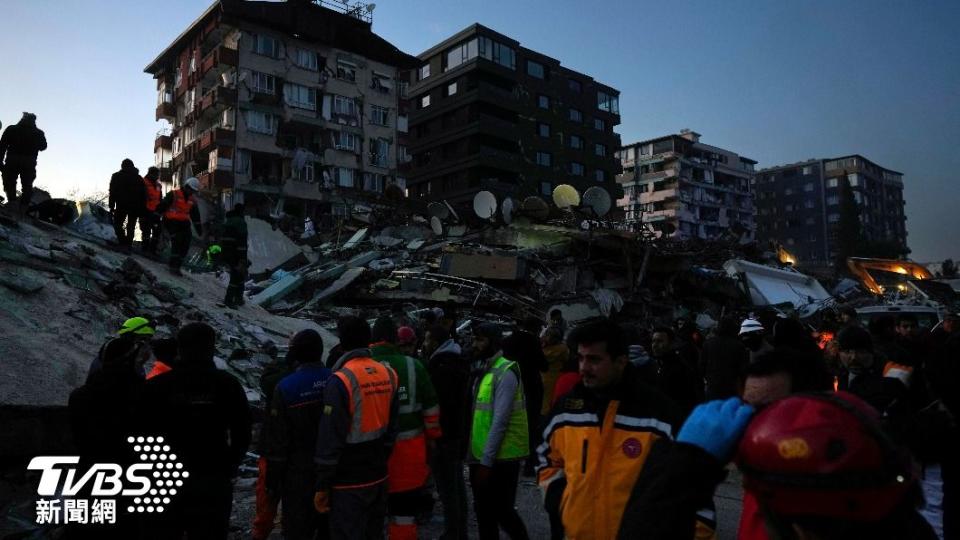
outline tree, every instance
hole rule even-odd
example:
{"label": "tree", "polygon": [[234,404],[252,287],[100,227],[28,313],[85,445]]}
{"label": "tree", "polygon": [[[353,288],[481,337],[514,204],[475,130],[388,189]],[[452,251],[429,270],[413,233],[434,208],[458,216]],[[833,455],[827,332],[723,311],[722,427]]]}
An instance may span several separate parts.
{"label": "tree", "polygon": [[835,241],[837,257],[835,263],[835,268],[839,270],[846,268],[846,259],[852,256],[856,256],[858,249],[863,246],[864,241],[860,218],[860,209],[854,197],[853,191],[848,179],[845,174],[840,178],[839,203],[839,220],[836,227]]}

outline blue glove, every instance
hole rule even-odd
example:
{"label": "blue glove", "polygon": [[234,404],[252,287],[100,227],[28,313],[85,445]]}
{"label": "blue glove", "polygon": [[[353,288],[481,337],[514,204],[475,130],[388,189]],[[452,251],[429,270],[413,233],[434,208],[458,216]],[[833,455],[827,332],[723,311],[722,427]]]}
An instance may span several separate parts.
{"label": "blue glove", "polygon": [[698,406],[694,409],[682,427],[677,437],[677,441],[699,447],[712,455],[720,461],[726,463],[735,446],[741,437],[754,413],[753,407],[746,404],[738,398],[730,398],[726,400],[718,400],[705,403]]}

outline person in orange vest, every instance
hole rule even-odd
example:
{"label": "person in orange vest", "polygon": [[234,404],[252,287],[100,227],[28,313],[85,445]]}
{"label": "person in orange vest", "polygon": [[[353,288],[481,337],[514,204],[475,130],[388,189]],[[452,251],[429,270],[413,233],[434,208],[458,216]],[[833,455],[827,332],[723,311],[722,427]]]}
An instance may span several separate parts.
{"label": "person in orange vest", "polygon": [[175,338],[162,338],[154,341],[151,345],[154,357],[154,361],[151,368],[146,375],[147,380],[172,370],[174,366],[178,353],[178,346]]}
{"label": "person in orange vest", "polygon": [[314,462],[317,468],[317,486],[314,498],[314,507],[320,513],[329,513],[330,539],[382,539],[387,506],[388,461],[399,427],[398,377],[392,368],[373,359],[369,346],[371,335],[370,325],[362,318],[349,316],[338,320],[338,333],[344,353],[333,366],[334,373],[327,382],[323,395],[323,407],[319,425]]}
{"label": "person in orange vest", "polygon": [[389,516],[388,533],[389,540],[417,540],[416,516],[420,514],[428,498],[432,503],[432,496],[424,490],[430,471],[428,464],[428,455],[441,435],[438,399],[429,374],[420,361],[402,352],[397,343],[401,335],[395,322],[389,317],[384,316],[377,319],[373,326],[371,351],[374,359],[384,363],[392,368],[398,374],[399,414],[399,433],[388,463],[388,512]]}
{"label": "person in orange vest", "polygon": [[149,167],[147,173],[143,178],[146,194],[146,199],[145,203],[146,211],[139,217],[139,226],[141,233],[141,238],[142,248],[145,253],[155,253],[159,234],[159,222],[155,213],[162,199],[162,188],[159,179],[159,169],[156,167]]}
{"label": "person in orange vest", "polygon": [[155,214],[163,216],[164,226],[172,238],[171,256],[169,262],[169,269],[173,275],[182,275],[180,267],[189,250],[192,235],[190,226],[191,220],[198,236],[202,236],[202,228],[199,211],[195,204],[196,193],[200,190],[199,181],[194,177],[190,177],[183,184],[180,189],[170,191],[158,205]]}

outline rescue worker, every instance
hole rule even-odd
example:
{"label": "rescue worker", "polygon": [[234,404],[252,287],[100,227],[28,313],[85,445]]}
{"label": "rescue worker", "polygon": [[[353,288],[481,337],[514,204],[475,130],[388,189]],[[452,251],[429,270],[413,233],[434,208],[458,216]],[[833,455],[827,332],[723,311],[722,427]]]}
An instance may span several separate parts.
{"label": "rescue worker", "polygon": [[437,394],[441,412],[441,436],[437,443],[432,465],[432,470],[444,514],[444,532],[440,537],[444,540],[467,540],[467,498],[463,470],[463,461],[468,435],[467,428],[470,415],[470,368],[468,360],[463,357],[461,348],[442,325],[435,324],[425,332],[422,350],[432,382]]}
{"label": "rescue worker", "polygon": [[382,539],[387,505],[388,458],[398,431],[398,407],[397,376],[392,368],[373,359],[369,347],[371,333],[369,325],[362,318],[349,316],[338,320],[338,335],[344,352],[333,367],[334,375],[327,383],[323,398],[323,413],[320,420],[316,448],[317,486],[313,505],[319,513],[329,513],[330,539]]}
{"label": "rescue worker", "polygon": [[[135,370],[143,377],[145,364],[149,361],[151,350],[149,345],[155,333],[154,324],[146,318],[137,316],[125,320],[116,333],[118,337],[135,342],[137,346],[137,355],[135,361]],[[101,349],[89,368],[87,382],[96,373],[102,369],[104,348]]]}
{"label": "rescue worker", "polygon": [[332,372],[322,364],[324,348],[320,333],[308,328],[299,332],[291,339],[286,358],[296,369],[293,373],[285,377],[276,385],[264,424],[261,446],[261,455],[266,461],[265,482],[272,498],[282,500],[282,527],[284,539],[311,540],[317,535],[326,539],[328,526],[326,518],[315,511],[312,502],[315,484],[315,469],[313,463],[318,427],[322,411],[323,390]]}
{"label": "rescue worker", "polygon": [[249,262],[247,257],[248,239],[247,225],[244,214],[245,208],[243,204],[237,203],[231,211],[227,212],[221,240],[222,248],[222,261],[227,266],[229,273],[229,282],[224,300],[224,304],[229,308],[236,308],[244,304],[243,296]]}
{"label": "rescue worker", "polygon": [[528,539],[526,527],[514,506],[520,470],[529,453],[527,410],[519,365],[503,356],[501,346],[503,339],[501,329],[492,323],[478,325],[474,333],[473,346],[475,357],[482,362],[482,373],[474,389],[474,404],[469,447],[470,477],[480,540],[497,540],[501,528],[513,540]]}
{"label": "rescue worker", "polygon": [[397,375],[398,386],[399,430],[388,464],[388,537],[392,540],[417,540],[416,516],[420,514],[426,498],[432,500],[432,496],[424,490],[429,474],[428,457],[441,433],[439,421],[440,412],[436,393],[426,369],[420,361],[402,353],[398,347],[398,329],[390,317],[380,317],[374,323],[371,348],[372,358],[390,367]]}
{"label": "rescue worker", "polygon": [[160,203],[157,208],[156,213],[163,216],[163,223],[172,240],[171,253],[169,264],[170,272],[175,275],[182,275],[181,265],[189,250],[192,235],[191,230],[191,221],[198,235],[202,237],[202,228],[199,211],[195,204],[195,198],[200,188],[199,180],[191,176],[184,182],[180,189],[169,192]]}
{"label": "rescue worker", "polygon": [[120,170],[112,175],[109,187],[109,210],[113,219],[113,224],[118,243],[121,248],[129,249],[132,245],[137,220],[146,210],[147,191],[138,170],[130,159],[123,159]]}
{"label": "rescue worker", "polygon": [[176,369],[152,378],[144,385],[139,418],[147,432],[164,437],[189,473],[189,477],[165,511],[149,524],[147,538],[180,539],[185,533],[189,539],[222,540],[227,539],[233,494],[232,481],[247,451],[251,437],[251,414],[245,391],[235,377],[215,367],[216,335],[214,329],[205,323],[196,322],[185,325],[177,334],[179,360]]}
{"label": "rescue worker", "polygon": [[751,362],[755,361],[759,356],[773,349],[766,338],[766,330],[762,323],[757,319],[753,318],[747,318],[742,321],[738,337],[748,350],[749,360]]}
{"label": "rescue worker", "polygon": [[145,211],[139,215],[139,225],[141,233],[141,243],[144,253],[155,254],[159,236],[159,220],[156,215],[157,208],[162,198],[162,187],[159,180],[159,168],[151,166],[143,178],[145,193]]}
{"label": "rescue worker", "polygon": [[408,356],[415,357],[417,353],[418,336],[417,335],[415,329],[409,326],[400,326],[397,330],[397,346],[401,353]]}
{"label": "rescue worker", "polygon": [[32,202],[33,183],[36,177],[37,154],[47,148],[47,143],[44,132],[36,127],[36,114],[24,112],[21,120],[16,124],[7,127],[0,138],[0,168],[8,207],[12,208],[17,201],[17,178],[21,181],[21,196],[19,208],[19,215],[24,215]]}
{"label": "rescue worker", "polygon": [[[551,524],[552,538],[591,539],[616,539],[623,520],[624,511],[635,485],[645,483],[648,469],[655,469],[669,452],[679,416],[677,408],[664,394],[642,382],[638,368],[628,361],[628,346],[622,328],[605,320],[574,328],[570,338],[576,343],[581,381],[557,403],[546,422],[543,444],[539,448],[538,478]],[[694,519],[691,515],[689,538],[693,538]]]}
{"label": "rescue worker", "polygon": [[166,338],[154,341],[151,345],[154,357],[154,362],[147,374],[146,379],[151,379],[156,376],[172,370],[175,364],[177,355],[177,343],[175,338]]}
{"label": "rescue worker", "polygon": [[745,491],[757,498],[771,538],[831,540],[849,539],[904,540],[935,540],[937,536],[915,509],[921,499],[914,468],[908,454],[885,435],[881,429],[876,411],[856,397],[841,391],[835,394],[811,394],[788,397],[767,406],[752,419],[753,409],[736,398],[699,405],[678,433],[676,447],[654,479],[635,495],[630,507],[644,510],[625,515],[626,527],[620,537],[659,540],[691,537],[690,518],[702,498],[709,498],[725,475],[724,466],[736,451],[736,462],[744,477]]}

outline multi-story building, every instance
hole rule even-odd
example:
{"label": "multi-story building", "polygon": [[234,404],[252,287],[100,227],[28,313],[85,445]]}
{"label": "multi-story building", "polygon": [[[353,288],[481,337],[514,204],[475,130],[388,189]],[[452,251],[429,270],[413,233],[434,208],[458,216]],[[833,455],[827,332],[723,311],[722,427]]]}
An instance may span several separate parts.
{"label": "multi-story building", "polygon": [[158,98],[156,118],[171,123],[170,132],[159,135],[155,144],[156,158],[174,184],[191,175],[199,179],[204,190],[219,195],[225,204],[242,201],[261,212],[282,212],[303,216],[343,215],[357,201],[376,200],[390,184],[403,184],[397,176],[398,130],[407,124],[401,109],[398,70],[416,68],[417,59],[405,54],[373,32],[369,9],[299,0],[285,2],[217,0],[144,70],[157,80]]}
{"label": "multi-story building", "polygon": [[409,88],[412,105],[410,143],[413,161],[408,181],[409,196],[431,200],[444,199],[453,204],[466,202],[480,190],[490,190],[498,196],[550,195],[556,186],[570,183],[582,191],[591,186],[604,186],[615,199],[620,195],[614,178],[621,168],[614,155],[621,138],[613,130],[620,122],[618,91],[583,74],[561,66],[560,61],[521,46],[519,42],[476,23],[419,55],[421,63]]}
{"label": "multi-story building", "polygon": [[699,142],[700,134],[684,129],[679,134],[669,135],[624,146],[616,153],[624,170],[616,179],[623,186],[624,196],[616,203],[624,212],[626,222],[635,229],[646,224],[660,235],[682,239],[693,238],[715,238],[730,230],[741,238],[752,239],[755,233],[754,208],[750,187],[756,161],[726,150]]}
{"label": "multi-story building", "polygon": [[780,243],[804,262],[830,263],[836,259],[836,229],[840,223],[844,183],[848,183],[858,210],[863,238],[867,242],[887,242],[906,250],[907,236],[905,224],[902,173],[883,168],[859,155],[851,155],[837,158],[819,159],[762,169],[756,175],[754,189],[758,214],[758,237],[762,240],[771,240]]}

